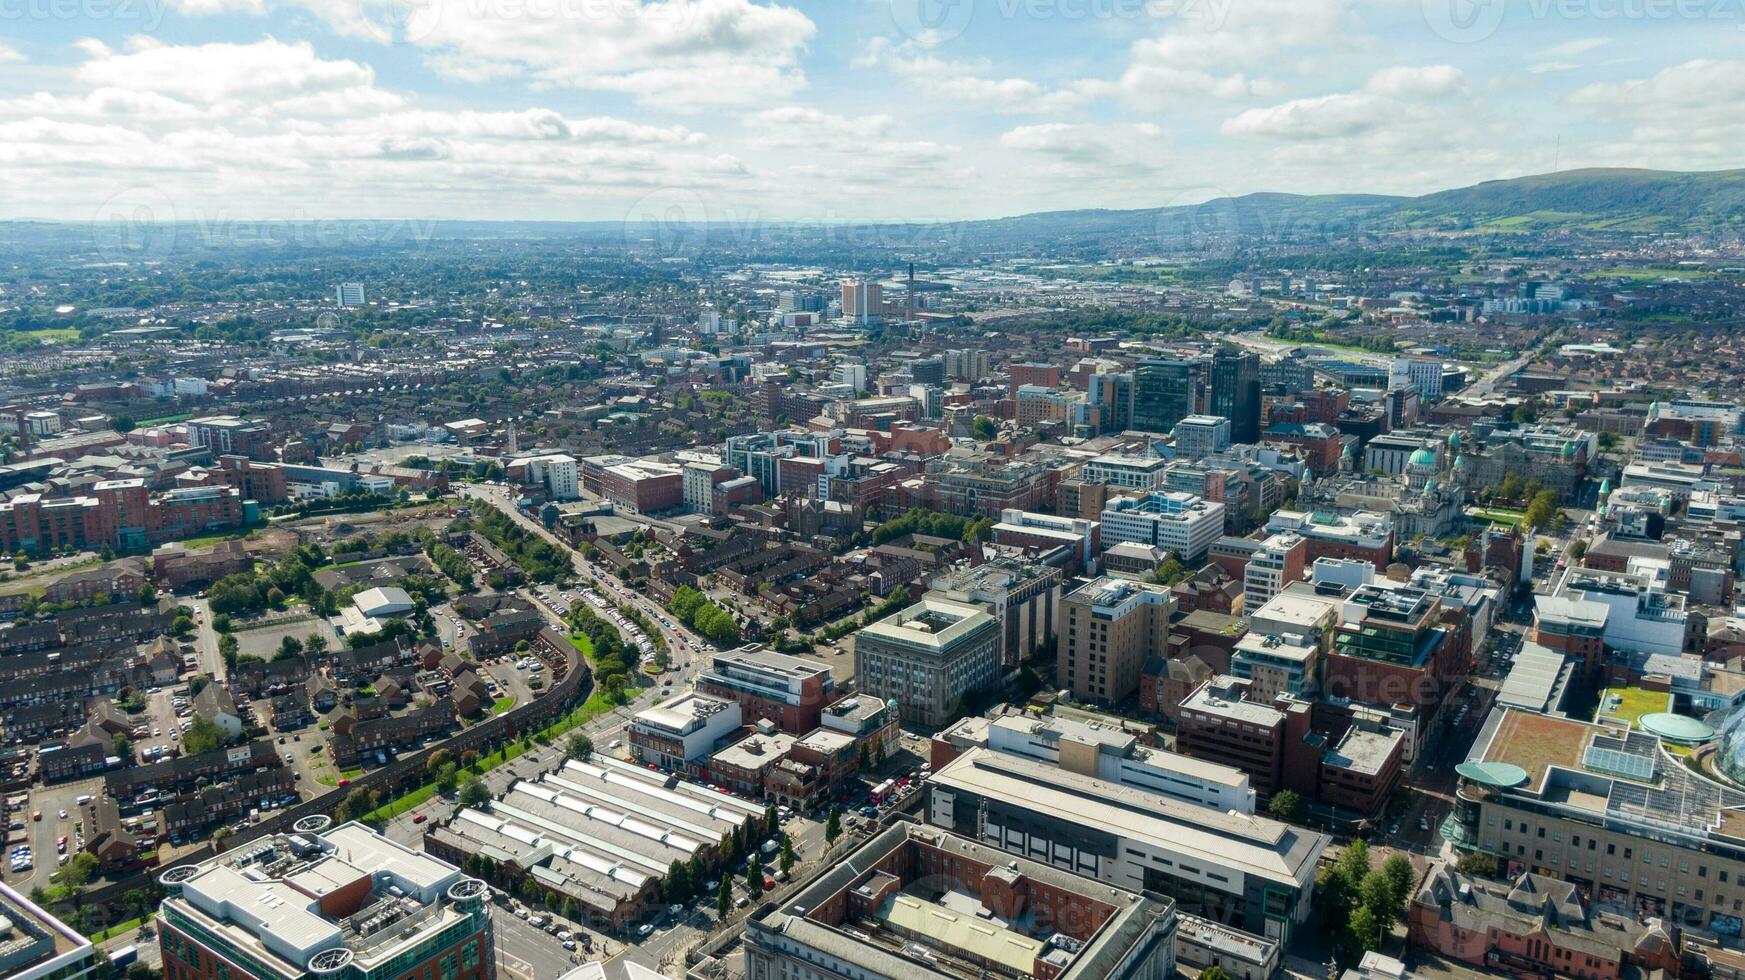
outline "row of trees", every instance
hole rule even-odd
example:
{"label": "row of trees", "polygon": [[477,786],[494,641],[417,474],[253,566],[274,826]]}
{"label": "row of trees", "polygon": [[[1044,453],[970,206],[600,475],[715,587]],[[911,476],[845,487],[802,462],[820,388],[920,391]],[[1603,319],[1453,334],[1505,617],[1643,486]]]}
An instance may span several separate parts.
{"label": "row of trees", "polygon": [[592,648],[591,664],[596,686],[615,702],[622,702],[625,691],[631,682],[631,666],[636,660],[635,654],[627,651],[617,628],[611,623],[596,615],[588,604],[577,602],[573,608],[570,621],[575,631],[586,637]]}
{"label": "row of trees", "polygon": [[[484,508],[478,519],[477,530],[501,550],[535,583],[566,584],[574,579],[574,568],[568,551],[521,527],[514,519],[494,508]],[[457,527],[466,527],[465,522],[458,522]]]}
{"label": "row of trees", "polygon": [[333,597],[313,579],[313,572],[327,563],[327,557],[318,546],[310,544],[297,547],[273,566],[265,570],[233,574],[222,578],[208,590],[208,603],[215,614],[239,614],[254,613],[282,606],[291,597],[300,596],[322,615],[333,615],[337,610]]}
{"label": "row of trees", "polygon": [[970,518],[916,508],[877,527],[871,535],[874,545],[884,544],[910,534],[915,534],[959,540],[966,543],[992,539],[993,522],[986,518]]}
{"label": "row of trees", "polygon": [[707,638],[719,648],[728,649],[738,646],[741,640],[741,632],[732,615],[696,589],[689,586],[679,586],[667,608],[686,625]]}
{"label": "row of trees", "polygon": [[1396,852],[1378,867],[1373,867],[1366,843],[1359,838],[1347,846],[1334,865],[1323,870],[1318,878],[1315,898],[1325,931],[1336,939],[1345,961],[1354,963],[1366,952],[1379,948],[1382,937],[1401,919],[1416,879],[1415,872],[1408,858]]}

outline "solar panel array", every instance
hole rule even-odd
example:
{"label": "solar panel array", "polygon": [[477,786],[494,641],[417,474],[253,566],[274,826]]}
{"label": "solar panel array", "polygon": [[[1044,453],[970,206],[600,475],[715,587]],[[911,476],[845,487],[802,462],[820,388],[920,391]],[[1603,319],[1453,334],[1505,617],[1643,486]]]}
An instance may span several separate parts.
{"label": "solar panel array", "polygon": [[1605,748],[1595,743],[1584,751],[1582,767],[1593,772],[1645,782],[1651,781],[1654,775],[1655,764],[1652,758],[1610,748]]}

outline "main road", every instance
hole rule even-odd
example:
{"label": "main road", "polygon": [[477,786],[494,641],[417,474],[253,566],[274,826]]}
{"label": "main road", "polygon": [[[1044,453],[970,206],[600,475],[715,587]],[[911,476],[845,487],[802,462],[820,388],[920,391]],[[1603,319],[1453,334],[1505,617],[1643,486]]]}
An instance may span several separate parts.
{"label": "main road", "polygon": [[515,492],[510,488],[484,484],[463,484],[458,488],[461,496],[494,507],[516,521],[524,528],[571,554],[573,566],[583,582],[598,589],[616,601],[628,604],[642,612],[660,633],[665,642],[671,668],[677,671],[687,666],[694,657],[709,649],[707,643],[671,616],[669,612],[644,595],[625,586],[610,574],[589,563],[565,541],[515,507]]}

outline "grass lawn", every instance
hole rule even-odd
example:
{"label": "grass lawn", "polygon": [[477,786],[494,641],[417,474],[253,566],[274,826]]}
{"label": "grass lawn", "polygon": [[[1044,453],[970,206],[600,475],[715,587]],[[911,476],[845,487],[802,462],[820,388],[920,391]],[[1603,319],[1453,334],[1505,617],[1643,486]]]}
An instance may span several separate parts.
{"label": "grass lawn", "polygon": [[[1669,710],[1670,697],[1667,693],[1650,691],[1634,687],[1608,689],[1601,694],[1595,718],[1610,717],[1628,721],[1634,727],[1641,716]],[[1620,702],[1615,707],[1610,703],[1615,696]]]}
{"label": "grass lawn", "polygon": [[1511,527],[1519,526],[1525,518],[1525,512],[1505,509],[1478,509],[1471,512],[1471,517],[1476,520],[1486,521]]}
{"label": "grass lawn", "polygon": [[79,330],[72,328],[43,328],[34,330],[18,331],[14,332],[14,336],[30,338],[40,343],[65,342],[79,339],[80,335]]}
{"label": "grass lawn", "polygon": [[253,531],[232,531],[185,539],[180,542],[187,549],[196,549],[210,546],[233,539],[246,539],[252,535]]}
{"label": "grass lawn", "polygon": [[416,789],[380,807],[365,816],[364,821],[370,823],[382,822],[409,811],[432,798],[436,793],[436,785],[432,783]]}
{"label": "grass lawn", "polygon": [[495,701],[492,710],[493,715],[502,713],[510,709],[515,704],[516,698],[513,695],[500,698]]}
{"label": "grass lawn", "polygon": [[90,935],[90,939],[94,942],[100,943],[110,938],[139,927],[144,920],[138,918],[132,918],[109,926]]}
{"label": "grass lawn", "polygon": [[583,633],[574,633],[569,638],[571,643],[583,657],[592,663],[594,658],[594,649],[592,639]]}

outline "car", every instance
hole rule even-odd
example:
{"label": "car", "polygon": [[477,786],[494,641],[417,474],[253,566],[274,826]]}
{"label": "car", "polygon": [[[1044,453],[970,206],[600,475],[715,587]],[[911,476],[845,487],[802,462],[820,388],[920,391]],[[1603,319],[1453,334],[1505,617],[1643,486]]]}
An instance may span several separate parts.
{"label": "car", "polygon": [[561,940],[561,944],[566,951],[572,952],[576,951],[578,947],[576,942],[572,939]]}
{"label": "car", "polygon": [[63,820],[67,819],[69,814],[67,810],[63,808],[64,809],[59,810],[58,815],[59,819]]}
{"label": "car", "polygon": [[68,839],[66,835],[62,835],[57,838],[56,845],[58,849],[64,849]]}
{"label": "car", "polygon": [[1431,828],[1427,817],[1421,817],[1419,820],[1419,827],[1420,831],[1427,831]]}
{"label": "car", "polygon": [[414,816],[413,821],[414,824],[421,824],[427,820],[427,815],[423,813],[419,813]]}
{"label": "car", "polygon": [[652,934],[653,930],[653,926],[648,924],[643,924],[637,928],[637,936],[641,938],[645,938]]}
{"label": "car", "polygon": [[558,939],[565,942],[572,940],[574,938],[571,932],[564,929],[560,929],[555,934]]}
{"label": "car", "polygon": [[347,787],[351,784],[351,780],[347,778],[343,778],[338,781],[337,785],[342,788]]}
{"label": "car", "polygon": [[35,821],[40,822],[42,818],[42,811],[40,809],[33,811],[32,819]]}
{"label": "car", "polygon": [[525,920],[529,918],[529,913],[527,909],[523,908],[516,908],[514,911],[514,915],[519,919]]}

